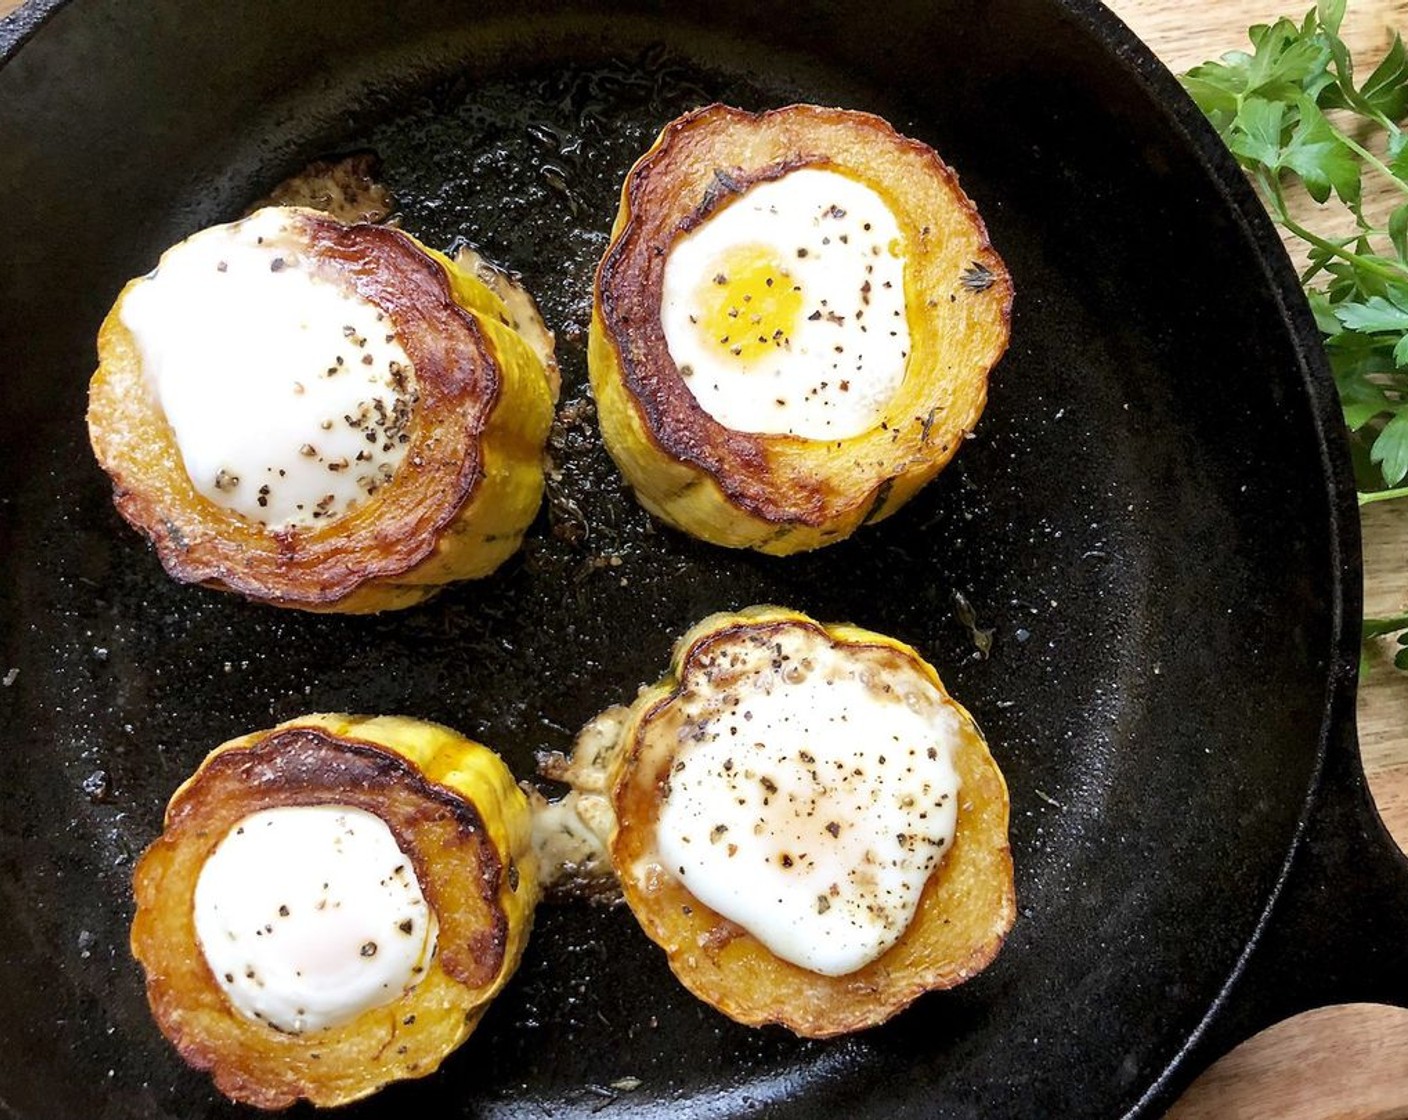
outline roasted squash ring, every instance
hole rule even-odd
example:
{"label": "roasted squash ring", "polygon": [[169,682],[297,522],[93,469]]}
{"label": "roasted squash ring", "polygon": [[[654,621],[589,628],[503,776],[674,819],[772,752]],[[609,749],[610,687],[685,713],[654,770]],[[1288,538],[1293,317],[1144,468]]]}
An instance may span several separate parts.
{"label": "roasted squash ring", "polygon": [[671,969],[692,993],[735,1020],[750,1025],[780,1024],[805,1037],[829,1037],[869,1027],[888,1019],[926,991],[952,987],[976,975],[995,958],[1016,915],[1013,871],[1008,839],[1009,803],[1005,781],[969,713],[948,697],[961,719],[961,739],[954,759],[961,783],[955,839],[924,885],[914,917],[898,941],[870,964],[843,976],[822,975],[779,958],[750,933],[704,905],[659,862],[656,833],[664,788],[672,773],[680,743],[669,714],[694,666],[717,644],[800,626],[823,636],[836,646],[853,647],[917,670],[947,697],[935,670],[903,642],[850,625],[823,626],[796,611],[761,606],[735,614],[716,614],[696,625],[677,643],[668,677],[640,695],[630,710],[610,773],[610,790],[617,821],[609,851],[627,903],[648,936],[665,950]]}
{"label": "roasted squash ring", "polygon": [[[211,1072],[220,1091],[234,1100],[268,1109],[283,1108],[303,1097],[319,1106],[339,1105],[368,1095],[390,1081],[427,1075],[467,1037],[517,967],[529,934],[540,885],[527,802],[498,755],[446,728],[408,718],[312,715],[230,741],[215,750],[174,794],[167,809],[164,831],[139,860],[134,877],[136,912],[131,935],[132,952],[145,970],[149,1002],[159,1027],[190,1065]],[[197,879],[214,849],[239,821],[261,809],[322,804],[350,806],[380,817],[410,861],[439,926],[438,952],[417,985],[394,1002],[365,1011],[343,1025],[301,1035],[283,1033],[237,1012],[216,982],[197,939],[194,902]]]}
{"label": "roasted squash ring", "polygon": [[[951,171],[929,147],[900,135],[878,116],[799,104],[758,114],[713,104],[671,122],[627,176],[610,243],[598,269],[589,349],[590,373],[606,446],[645,507],[666,522],[708,542],[786,555],[842,540],[863,523],[881,520],[896,511],[944,466],[971,432],[985,404],[988,374],[1007,346],[1013,286],[978,214]],[[670,352],[661,320],[665,264],[676,242],[756,186],[803,168],[829,169],[859,181],[881,196],[898,221],[906,256],[904,299],[912,341],[902,383],[872,427],[850,438],[828,440],[736,431],[722,425],[699,405]]]}
{"label": "roasted squash ring", "polygon": [[400,230],[370,225],[347,225],[313,210],[287,210],[303,235],[316,267],[387,314],[414,365],[418,392],[405,459],[391,481],[357,509],[320,526],[272,531],[208,500],[192,485],[166,417],[146,386],[138,347],[120,315],[124,299],[142,279],[129,283],[101,327],[98,342],[100,364],[91,381],[88,419],[93,451],[113,481],[115,502],[122,516],[151,540],[164,567],[176,580],[235,591],[257,601],[315,611],[362,613],[407,607],[426,599],[445,583],[488,575],[513,553],[537,511],[543,488],[543,452],[557,390],[555,367],[550,371],[513,328],[504,302],[477,279]]}

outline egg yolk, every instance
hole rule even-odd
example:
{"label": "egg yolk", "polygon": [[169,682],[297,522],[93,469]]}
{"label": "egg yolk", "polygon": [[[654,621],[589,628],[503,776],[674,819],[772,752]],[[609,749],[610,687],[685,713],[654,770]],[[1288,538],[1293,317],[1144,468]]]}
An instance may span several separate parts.
{"label": "egg yolk", "polygon": [[772,247],[754,244],[731,247],[719,260],[716,268],[700,284],[697,301],[696,325],[708,349],[715,349],[726,362],[746,365],[775,350],[789,348],[803,304],[802,289],[783,266]]}

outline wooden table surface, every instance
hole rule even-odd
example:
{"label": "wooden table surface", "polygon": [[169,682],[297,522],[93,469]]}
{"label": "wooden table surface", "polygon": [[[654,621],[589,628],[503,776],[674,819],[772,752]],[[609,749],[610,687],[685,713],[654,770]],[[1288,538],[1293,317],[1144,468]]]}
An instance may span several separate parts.
{"label": "wooden table surface", "polygon": [[[1408,1120],[1408,1011],[1370,1004],[1320,1009],[1276,1025],[1240,1047],[1210,1068],[1170,1111],[1170,1120]],[[1299,19],[1312,0],[1106,0],[1110,7],[1176,72],[1246,44],[1246,27],[1285,15]],[[1390,667],[1387,639],[1374,655],[1372,672],[1360,688],[1358,711],[1361,748],[1370,784],[1386,823],[1401,844],[1408,843],[1408,675]],[[1373,617],[1408,610],[1408,500],[1369,506],[1363,513],[1366,612]],[[1408,0],[1350,0],[1344,33],[1360,63],[1379,60],[1397,27],[1408,29]],[[18,0],[0,0],[0,17],[19,6]]]}

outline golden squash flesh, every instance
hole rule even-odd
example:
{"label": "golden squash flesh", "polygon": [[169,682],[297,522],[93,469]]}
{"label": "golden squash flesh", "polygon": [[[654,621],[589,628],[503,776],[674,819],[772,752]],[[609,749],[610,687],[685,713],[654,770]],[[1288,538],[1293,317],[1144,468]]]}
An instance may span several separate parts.
{"label": "golden squash flesh", "polygon": [[122,317],[123,301],[143,279],[130,282],[103,323],[98,340],[99,366],[91,381],[88,423],[95,456],[113,480],[115,502],[121,515],[152,542],[166,571],[179,581],[230,590],[265,603],[314,611],[362,613],[407,607],[428,598],[446,582],[487,576],[516,550],[540,503],[543,487],[543,452],[557,390],[556,373],[514,329],[506,305],[484,283],[399,230],[371,225],[347,225],[313,210],[283,211],[307,243],[306,254],[318,274],[375,306],[386,316],[413,363],[417,391],[404,459],[392,478],[355,510],[322,524],[271,530],[209,500],[193,486],[170,426],[146,380],[137,343]]}
{"label": "golden squash flesh", "polygon": [[[849,625],[822,626],[802,614],[773,606],[708,617],[688,632],[676,646],[669,676],[641,695],[630,709],[610,772],[609,787],[617,820],[609,851],[626,900],[647,935],[666,952],[671,969],[691,992],[733,1019],[749,1025],[780,1024],[806,1037],[828,1037],[880,1024],[926,991],[951,987],[976,975],[995,957],[1015,917],[1015,898],[1008,835],[1009,804],[1005,782],[972,718],[946,694],[934,669],[905,643]],[[699,663],[725,644],[769,638],[791,627],[822,635],[833,646],[864,657],[882,684],[897,666],[916,671],[934,686],[958,715],[960,730],[954,761],[961,782],[955,838],[921,890],[916,913],[897,941],[873,961],[845,975],[823,975],[776,956],[752,933],[707,907],[660,861],[658,831],[661,809],[685,739],[672,714]]]}
{"label": "golden squash flesh", "polygon": [[[667,523],[712,543],[785,555],[839,541],[863,524],[888,517],[938,473],[972,431],[984,407],[989,372],[1007,347],[1013,286],[975,208],[951,171],[929,147],[899,135],[878,116],[801,104],[756,114],[713,104],[671,122],[627,175],[610,243],[598,269],[589,344],[590,375],[606,446],[644,506]],[[876,191],[898,221],[904,251],[904,303],[911,341],[901,384],[872,426],[856,435],[830,440],[732,430],[703,410],[672,355],[661,323],[666,260],[682,238],[761,185],[808,167],[838,172]]]}
{"label": "golden squash flesh", "polygon": [[[427,1075],[466,1038],[517,967],[530,931],[540,886],[527,801],[498,755],[446,728],[409,718],[312,715],[230,741],[215,750],[174,794],[167,808],[164,831],[142,856],[134,874],[135,913],[131,949],[145,971],[149,1002],[159,1027],[190,1065],[211,1073],[220,1092],[237,1101],[272,1110],[302,1099],[327,1107],[366,1096],[390,1081]],[[254,812],[278,807],[333,804],[361,809],[382,819],[409,860],[439,927],[437,951],[417,985],[383,1006],[371,1008],[339,1025],[294,1036],[247,1017],[234,1007],[213,976],[197,937],[194,900],[197,880],[210,854],[237,823]]]}

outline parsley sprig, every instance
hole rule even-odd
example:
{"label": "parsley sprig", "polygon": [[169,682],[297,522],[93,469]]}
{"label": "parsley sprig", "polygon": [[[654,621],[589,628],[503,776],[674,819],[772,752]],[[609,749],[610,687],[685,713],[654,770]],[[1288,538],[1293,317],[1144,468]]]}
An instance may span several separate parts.
{"label": "parsley sprig", "polygon": [[[1308,264],[1301,277],[1329,356],[1351,440],[1361,505],[1408,496],[1408,231],[1408,137],[1398,124],[1408,113],[1408,56],[1399,35],[1370,76],[1357,83],[1349,50],[1339,35],[1347,0],[1321,0],[1299,25],[1287,19],[1249,29],[1252,51],[1235,51],[1188,71],[1182,81],[1254,183],[1275,222],[1304,243]],[[1293,212],[1287,190],[1296,182],[1329,213],[1325,229],[1348,230],[1333,235],[1307,227]],[[1381,179],[1402,197],[1381,226],[1365,214],[1363,204],[1365,179]]]}
{"label": "parsley sprig", "polygon": [[[1361,505],[1408,496],[1408,301],[1408,137],[1398,124],[1408,113],[1408,55],[1397,33],[1386,56],[1361,83],[1356,83],[1350,51],[1339,35],[1347,0],[1320,0],[1299,25],[1288,19],[1249,28],[1252,52],[1236,51],[1188,71],[1182,81],[1254,183],[1275,222],[1304,244],[1308,263],[1300,277],[1324,340],[1350,436]],[[1397,634],[1394,665],[1408,671],[1408,613],[1397,617],[1363,620],[1364,641]],[[1330,211],[1325,228],[1350,231],[1333,235],[1307,227],[1292,211],[1287,188],[1297,180],[1314,201]],[[1403,197],[1381,226],[1363,212],[1365,176],[1378,179]]]}

